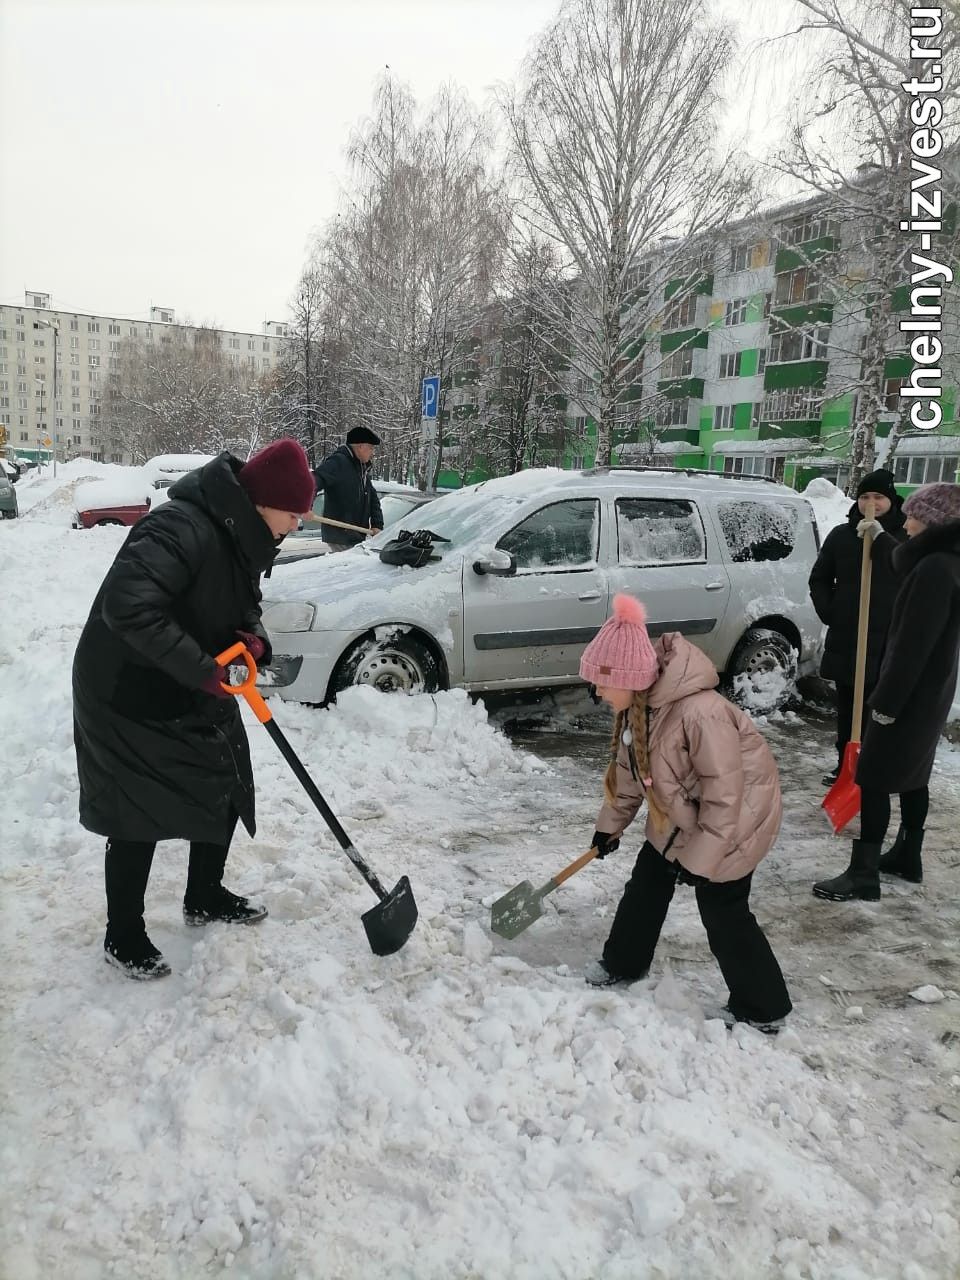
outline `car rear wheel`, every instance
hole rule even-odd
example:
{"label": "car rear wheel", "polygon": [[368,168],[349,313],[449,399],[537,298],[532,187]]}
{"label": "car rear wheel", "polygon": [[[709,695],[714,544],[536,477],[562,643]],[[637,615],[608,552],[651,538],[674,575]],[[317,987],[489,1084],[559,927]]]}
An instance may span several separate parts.
{"label": "car rear wheel", "polygon": [[340,660],[332,678],[331,689],[334,694],[352,686],[370,687],[384,693],[435,693],[442,687],[441,664],[435,652],[422,641],[406,633],[401,633],[381,640],[372,636],[358,642]]}
{"label": "car rear wheel", "polygon": [[783,706],[794,695],[798,664],[798,652],[781,632],[766,628],[752,628],[746,632],[736,650],[726,672],[732,683],[733,700],[746,709],[764,714]]}

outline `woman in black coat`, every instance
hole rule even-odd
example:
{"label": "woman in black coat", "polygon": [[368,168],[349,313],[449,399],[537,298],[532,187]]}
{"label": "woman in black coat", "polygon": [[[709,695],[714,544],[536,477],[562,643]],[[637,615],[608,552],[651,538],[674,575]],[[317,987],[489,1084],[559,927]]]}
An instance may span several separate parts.
{"label": "woman in black coat", "polygon": [[838,765],[822,779],[825,786],[836,781],[851,734],[863,540],[867,502],[872,499],[878,527],[872,549],[871,585],[864,701],[868,701],[879,672],[899,582],[892,563],[894,550],[906,540],[901,499],[896,490],[892,473],[882,468],[865,476],[857,488],[857,498],[845,523],[831,530],[824,542],[809,578],[810,595],[818,616],[828,629],[819,674],[835,683],[837,702],[837,738]]}
{"label": "woman in black coat", "polygon": [[[902,576],[879,678],[873,692],[856,777],[861,790],[861,833],[853,843],[850,865],[843,875],[814,885],[815,895],[840,902],[854,898],[876,901],[880,896],[879,870],[918,884],[922,879],[921,851],[929,802],[928,786],[939,741],[955,695],[960,649],[960,485],[940,483],[919,489],[903,504],[909,541],[894,552],[894,568]],[[882,844],[890,821],[890,794],[900,794],[901,826],[893,847],[881,857]]]}
{"label": "woman in black coat", "polygon": [[303,448],[293,440],[279,440],[244,464],[226,453],[172,485],[169,500],[134,526],[100,587],[78,645],[73,666],[74,727],[80,786],[81,825],[107,837],[105,871],[108,919],[104,944],[105,958],[135,978],[159,977],[171,972],[144,930],[144,896],[157,840],[176,838],[191,841],[184,915],[190,925],[217,920],[249,923],[264,918],[266,911],[227,891],[220,882],[237,817],[255,833],[254,789],[248,745],[235,697],[221,688],[227,672],[213,658],[242,637],[256,661],[269,660],[269,643],[260,621],[259,575],[271,564],[280,540],[312,505],[314,484]]}

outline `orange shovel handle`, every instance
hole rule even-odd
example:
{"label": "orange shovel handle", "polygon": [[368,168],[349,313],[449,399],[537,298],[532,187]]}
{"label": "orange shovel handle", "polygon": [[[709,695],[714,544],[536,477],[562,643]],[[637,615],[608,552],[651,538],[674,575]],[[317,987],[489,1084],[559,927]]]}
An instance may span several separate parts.
{"label": "orange shovel handle", "polygon": [[226,668],[241,658],[247,669],[247,677],[238,685],[221,682],[222,688],[234,695],[244,697],[260,723],[265,724],[272,719],[272,714],[266,702],[256,689],[257,669],[255,661],[247,648],[241,641],[217,655],[215,660],[219,665]]}

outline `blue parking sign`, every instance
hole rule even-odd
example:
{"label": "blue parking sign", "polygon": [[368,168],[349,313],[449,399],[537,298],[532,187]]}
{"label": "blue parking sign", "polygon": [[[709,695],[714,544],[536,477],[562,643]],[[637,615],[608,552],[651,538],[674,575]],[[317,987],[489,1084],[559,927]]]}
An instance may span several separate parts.
{"label": "blue parking sign", "polygon": [[434,376],[422,379],[421,388],[421,417],[425,419],[435,419],[438,415],[438,409],[440,385],[440,376]]}

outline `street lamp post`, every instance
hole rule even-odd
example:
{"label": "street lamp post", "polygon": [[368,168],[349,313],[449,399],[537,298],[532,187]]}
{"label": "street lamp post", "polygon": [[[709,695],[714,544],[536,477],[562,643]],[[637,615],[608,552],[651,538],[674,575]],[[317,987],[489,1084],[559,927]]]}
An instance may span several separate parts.
{"label": "street lamp post", "polygon": [[[58,365],[59,325],[52,322],[39,319],[34,319],[34,328],[45,327],[53,330],[53,374],[52,395],[54,426],[51,439],[53,463],[53,476],[56,477],[57,450],[57,416],[58,394]],[[41,388],[41,417],[42,411],[43,397]]]}

